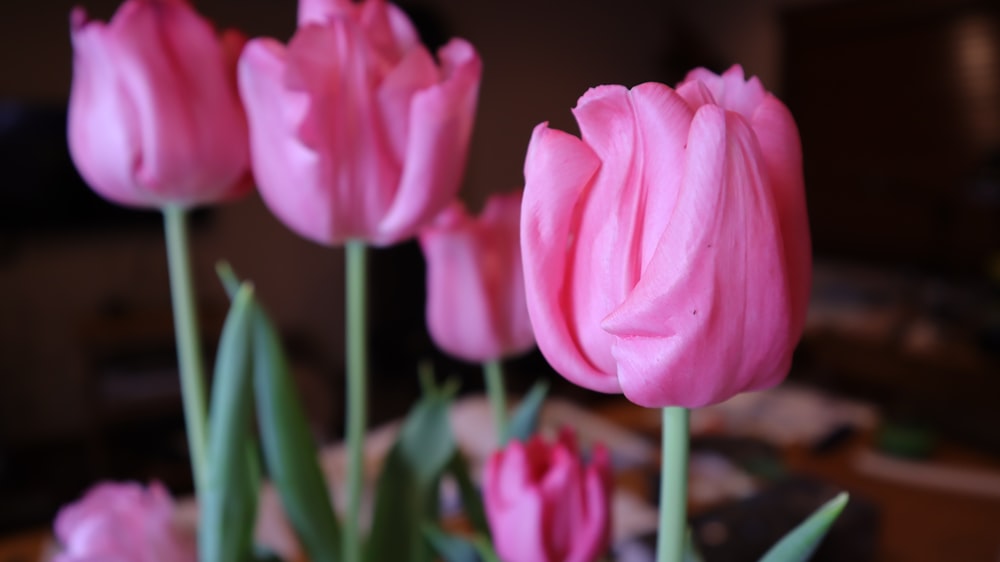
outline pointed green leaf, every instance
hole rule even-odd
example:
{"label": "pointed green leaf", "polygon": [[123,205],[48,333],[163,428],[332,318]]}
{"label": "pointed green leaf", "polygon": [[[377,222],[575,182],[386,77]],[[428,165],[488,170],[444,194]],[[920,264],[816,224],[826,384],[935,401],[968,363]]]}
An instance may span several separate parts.
{"label": "pointed green leaf", "polygon": [[505,443],[511,440],[525,441],[536,431],[540,412],[548,390],[548,384],[544,381],[538,381],[520,403],[508,423],[503,441]]}
{"label": "pointed green leaf", "polygon": [[502,562],[499,557],[490,541],[484,537],[481,536],[477,536],[473,543],[479,555],[483,562]]}
{"label": "pointed green leaf", "polygon": [[378,480],[374,517],[365,557],[366,562],[429,562],[433,560],[433,554],[422,531],[425,525],[437,521],[440,478],[456,449],[451,429],[449,412],[452,398],[449,393],[435,390],[428,393],[415,404],[402,427],[396,441],[388,455]]}
{"label": "pointed green leaf", "polygon": [[226,292],[230,299],[234,298],[235,295],[240,286],[240,282],[233,269],[229,263],[225,261],[221,261],[216,263],[216,272],[221,281]]}
{"label": "pointed green leaf", "polygon": [[490,532],[483,505],[481,492],[476,486],[471,477],[467,461],[460,451],[456,450],[447,468],[448,473],[454,477],[459,488],[464,514],[476,532],[489,537]]}
{"label": "pointed green leaf", "polygon": [[247,559],[252,550],[253,528],[256,515],[259,471],[247,462],[247,448],[253,443],[250,428],[252,405],[250,366],[250,331],[252,319],[252,286],[244,284],[235,295],[222,332],[215,369],[209,424],[206,483],[200,502],[199,535],[200,559],[224,562],[240,562]]}
{"label": "pointed green leaf", "polygon": [[318,465],[317,452],[276,332],[260,306],[256,306],[254,324],[254,351],[253,364],[255,393],[260,431],[264,454],[270,475],[278,491],[289,519],[313,562],[330,562],[340,559],[340,529],[332,508],[325,479]]}
{"label": "pointed green leaf", "polygon": [[759,562],[803,562],[809,559],[832,525],[845,507],[849,498],[847,493],[842,492],[822,506],[807,519],[779,541],[761,558]]}
{"label": "pointed green leaf", "polygon": [[424,534],[426,538],[440,557],[447,562],[479,562],[479,557],[475,546],[473,542],[463,537],[447,533],[435,525],[428,524],[424,528]]}

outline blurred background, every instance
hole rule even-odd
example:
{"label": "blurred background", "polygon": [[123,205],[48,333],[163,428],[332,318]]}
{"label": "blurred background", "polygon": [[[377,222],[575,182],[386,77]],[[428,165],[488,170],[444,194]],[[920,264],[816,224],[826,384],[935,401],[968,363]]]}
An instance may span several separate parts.
{"label": "blurred background", "polygon": [[[890,418],[986,453],[1000,453],[1000,139],[1000,11],[995,2],[955,0],[725,0],[511,1],[400,0],[432,47],[452,36],[462,36],[477,46],[485,63],[479,110],[462,198],[477,209],[489,193],[521,187],[523,158],[531,130],[539,122],[575,132],[570,110],[587,87],[605,83],[677,82],[695,65],[721,71],[738,62],[789,105],[801,128],[816,265],[813,308],[792,378],[874,403]],[[114,208],[95,197],[74,172],[65,145],[65,112],[72,73],[68,26],[71,0],[7,0],[0,5],[0,384],[0,532],[47,524],[56,508],[97,477],[160,478],[180,492],[190,487],[176,379],[166,263],[160,215]],[[214,275],[215,262],[223,258],[256,284],[260,296],[283,330],[318,438],[328,442],[341,436],[343,291],[340,250],[319,247],[292,234],[252,195],[239,202],[197,213],[193,229],[196,286],[200,293],[206,348],[210,353],[228,303]],[[402,414],[416,392],[415,363],[430,356],[441,373],[468,373],[468,391],[479,386],[478,368],[447,360],[434,350],[423,326],[423,259],[413,243],[376,251],[372,259],[372,383],[374,392],[373,423]],[[292,0],[195,0],[195,6],[218,25],[287,41],[294,29],[295,4]],[[511,364],[509,381],[515,391],[550,373],[537,352]],[[109,19],[118,1],[88,0],[82,4],[93,18]],[[597,398],[563,385],[556,389],[585,401]]]}

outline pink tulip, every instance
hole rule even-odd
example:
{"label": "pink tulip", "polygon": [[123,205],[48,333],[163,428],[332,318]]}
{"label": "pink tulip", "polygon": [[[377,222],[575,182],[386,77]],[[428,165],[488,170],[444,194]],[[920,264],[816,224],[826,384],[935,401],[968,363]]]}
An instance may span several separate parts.
{"label": "pink tulip", "polygon": [[349,0],[307,0],[300,4],[300,27],[287,47],[272,39],[251,40],[240,60],[240,88],[249,116],[254,172],[264,201],[285,224],[302,236],[323,244],[333,245],[360,238],[379,245],[388,245],[411,237],[454,199],[463,173],[478,92],[482,63],[472,46],[463,40],[452,40],[439,51],[440,66],[419,41],[416,31],[401,10],[381,0],[354,3]]}
{"label": "pink tulip", "polygon": [[462,204],[456,201],[419,234],[419,239],[427,264],[427,319],[429,331],[436,345],[447,353],[471,362],[485,362],[526,352],[535,344],[526,306],[519,236],[521,191],[492,197],[478,218],[470,217]]}
{"label": "pink tulip", "polygon": [[539,347],[555,369],[577,385],[604,392],[623,392],[631,401],[647,407],[679,406],[694,407],[720,402],[740,392],[774,386],[784,378],[804,324],[811,274],[810,241],[803,188],[801,152],[797,130],[789,111],[754,78],[746,81],[738,65],[720,76],[698,69],[675,89],[649,82],[629,90],[619,86],[602,86],[585,93],[574,110],[583,139],[539,125],[533,133],[526,160],[522,236],[528,306]]}
{"label": "pink tulip", "polygon": [[591,562],[606,554],[610,544],[612,476],[607,451],[601,445],[594,448],[590,465],[584,465],[579,456],[573,431],[566,429],[561,433],[557,442],[551,445],[537,435],[525,444],[515,440],[489,458],[484,475],[484,503],[496,551],[503,562]]}
{"label": "pink tulip", "polygon": [[72,157],[83,178],[104,198],[123,205],[156,208],[169,204],[192,206],[239,197],[250,188],[248,136],[245,118],[236,89],[235,63],[245,38],[233,30],[220,35],[183,0],[127,0],[108,24],[88,20],[82,8],[72,11],[71,32],[74,54],[74,71],[68,116],[68,138]]}
{"label": "pink tulip", "polygon": [[174,520],[174,503],[164,487],[155,483],[146,488],[134,483],[103,483],[94,486],[79,502],[61,508],[55,523],[56,535],[63,549],[53,562],[197,562],[197,550],[194,536],[177,527]]}

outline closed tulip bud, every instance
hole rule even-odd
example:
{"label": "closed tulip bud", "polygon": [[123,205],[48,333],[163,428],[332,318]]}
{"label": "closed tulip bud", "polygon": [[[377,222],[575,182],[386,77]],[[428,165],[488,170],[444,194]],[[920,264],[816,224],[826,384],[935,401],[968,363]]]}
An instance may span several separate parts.
{"label": "closed tulip bud", "polygon": [[263,199],[275,215],[298,234],[322,244],[339,245],[353,238],[384,246],[410,238],[455,198],[463,174],[478,93],[482,63],[471,44],[455,38],[439,51],[437,63],[420,41],[414,28],[400,9],[381,0],[355,3],[349,0],[304,1],[300,5],[300,26],[287,47],[272,39],[251,40],[240,60],[240,90],[248,111],[254,172]]}
{"label": "closed tulip bud", "polygon": [[789,111],[754,78],[745,81],[741,67],[734,67],[721,76],[696,69],[676,90],[653,82],[630,89],[607,85],[587,91],[573,111],[581,129],[581,139],[540,124],[534,131],[526,158],[522,235],[528,308],[540,349],[557,371],[576,384],[601,392],[623,392],[629,400],[647,407],[694,407],[720,402],[740,392],[771,387],[784,379],[804,324],[811,274],[811,259],[798,132]]}
{"label": "closed tulip bud", "polygon": [[68,136],[71,155],[84,180],[105,199],[124,205],[149,208],[177,205],[187,207],[233,199],[250,189],[247,124],[236,88],[236,59],[245,39],[233,30],[220,35],[183,0],[129,0],[123,3],[109,23],[88,21],[82,8],[72,11],[71,34],[74,52],[74,70],[68,116]]}
{"label": "closed tulip bud", "polygon": [[607,450],[600,446],[595,447],[589,464],[585,464],[579,456],[574,433],[569,429],[562,431],[557,443],[551,444],[536,436],[526,443],[513,441],[504,449],[494,453],[487,463],[484,478],[484,504],[496,552],[504,562],[593,562],[606,554],[610,544],[612,476]]}
{"label": "closed tulip bud", "polygon": [[534,339],[527,313],[519,239],[521,192],[492,196],[479,217],[471,217],[460,202],[455,202],[438,216],[419,236],[427,266],[427,321],[430,334],[438,347],[452,355],[471,362],[487,362],[522,353],[534,346]]}

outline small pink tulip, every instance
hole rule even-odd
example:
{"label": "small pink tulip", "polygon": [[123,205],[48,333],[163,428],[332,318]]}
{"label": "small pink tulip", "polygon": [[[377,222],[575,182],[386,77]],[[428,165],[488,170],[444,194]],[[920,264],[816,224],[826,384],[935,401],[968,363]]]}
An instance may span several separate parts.
{"label": "small pink tulip", "polygon": [[69,106],[68,135],[71,156],[84,179],[104,198],[123,205],[156,208],[171,204],[190,206],[227,200],[243,194],[250,188],[248,136],[245,117],[236,88],[235,61],[245,39],[238,33],[230,30],[221,36],[183,0],[126,0],[108,24],[89,20],[81,7],[72,11],[71,34],[74,51],[74,73]]}
{"label": "small pink tulip", "polygon": [[631,401],[647,407],[679,406],[694,407],[720,402],[740,392],[774,386],[784,378],[804,324],[811,274],[810,241],[803,186],[801,152],[797,130],[789,111],[754,78],[746,81],[738,65],[721,76],[696,69],[675,89],[649,82],[629,90],[619,86],[602,86],[585,93],[574,110],[583,138],[538,125],[533,133],[525,165],[526,184],[523,207],[522,238],[528,306],[539,347],[555,369],[577,385],[604,392],[623,392]]}
{"label": "small pink tulip", "polygon": [[412,25],[399,8],[380,0],[355,3],[348,0],[308,0],[300,4],[300,27],[287,47],[272,39],[251,40],[240,60],[240,90],[248,111],[254,171],[260,191],[269,208],[292,230],[320,244],[335,245],[354,238],[385,246],[411,237],[455,198],[463,172],[472,128],[481,71],[481,61],[471,45],[455,38],[439,51],[439,65],[420,42]]}
{"label": "small pink tulip", "polygon": [[197,562],[197,550],[194,536],[179,529],[174,520],[174,503],[164,487],[156,482],[147,488],[135,483],[103,483],[95,486],[80,500],[61,509],[55,523],[55,534],[63,549],[53,562]]}
{"label": "small pink tulip", "polygon": [[496,551],[503,562],[591,562],[606,554],[610,544],[612,476],[607,450],[600,446],[595,447],[590,464],[586,465],[580,460],[573,431],[567,429],[562,432],[557,442],[551,445],[536,435],[528,443],[512,442],[504,449],[493,453],[486,466],[484,478],[484,504]]}
{"label": "small pink tulip", "polygon": [[455,202],[438,216],[432,224],[420,232],[419,239],[427,264],[427,320],[429,331],[436,345],[448,353],[470,362],[485,362],[525,352],[535,344],[526,306],[519,236],[521,193],[518,192],[490,197],[480,217],[470,217],[460,202]]}

